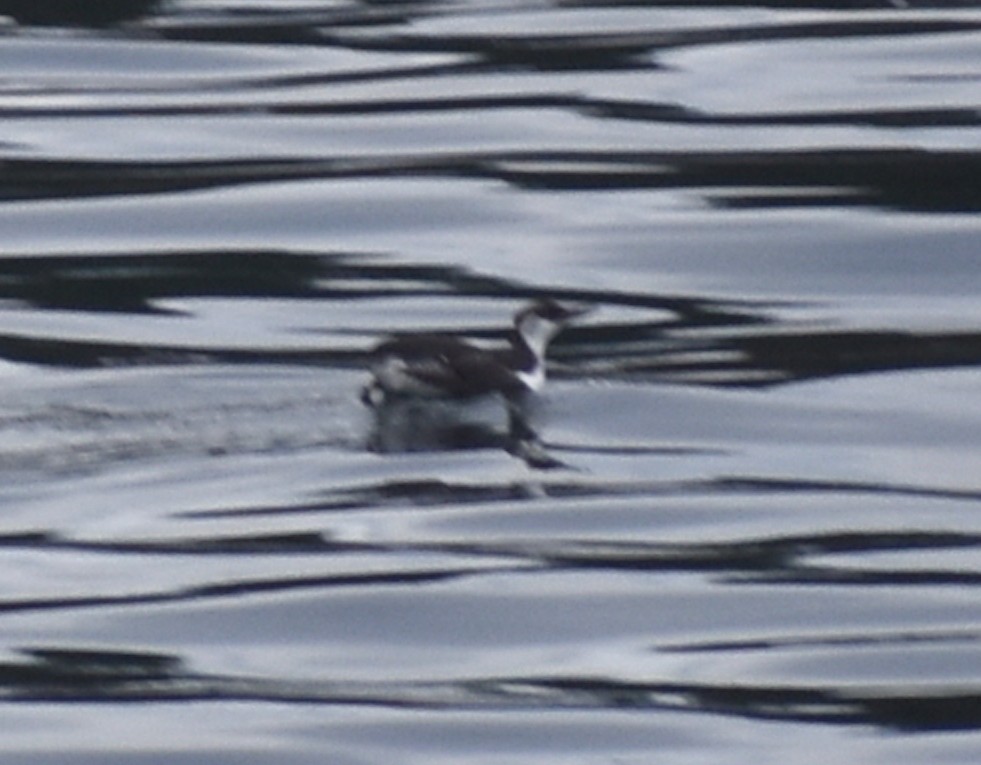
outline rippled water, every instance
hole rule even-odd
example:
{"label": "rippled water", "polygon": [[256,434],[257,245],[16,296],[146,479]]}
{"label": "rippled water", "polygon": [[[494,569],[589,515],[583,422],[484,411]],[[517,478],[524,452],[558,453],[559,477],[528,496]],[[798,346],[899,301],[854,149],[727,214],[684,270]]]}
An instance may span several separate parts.
{"label": "rippled water", "polygon": [[[720,763],[928,762],[975,763],[981,755],[981,249],[981,11],[974,3],[344,2],[109,2],[6,2],[0,49],[0,743],[4,763]],[[498,342],[515,308],[537,294],[593,302],[598,309],[555,342],[548,389],[533,410],[531,448],[517,448],[498,402],[369,412],[358,400],[366,351],[388,331],[448,330]]]}

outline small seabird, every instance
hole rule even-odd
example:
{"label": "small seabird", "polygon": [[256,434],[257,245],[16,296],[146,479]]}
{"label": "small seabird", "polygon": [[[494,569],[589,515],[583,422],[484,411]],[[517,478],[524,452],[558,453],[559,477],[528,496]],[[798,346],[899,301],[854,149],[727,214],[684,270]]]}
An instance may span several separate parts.
{"label": "small seabird", "polygon": [[371,406],[379,406],[392,397],[464,399],[497,393],[503,395],[509,402],[521,399],[525,394],[539,391],[545,383],[545,355],[548,344],[569,321],[591,310],[584,306],[563,304],[551,299],[540,299],[515,314],[509,348],[498,350],[483,349],[455,336],[432,334],[404,335],[391,338],[381,343],[372,353],[372,379],[362,391],[362,401]]}

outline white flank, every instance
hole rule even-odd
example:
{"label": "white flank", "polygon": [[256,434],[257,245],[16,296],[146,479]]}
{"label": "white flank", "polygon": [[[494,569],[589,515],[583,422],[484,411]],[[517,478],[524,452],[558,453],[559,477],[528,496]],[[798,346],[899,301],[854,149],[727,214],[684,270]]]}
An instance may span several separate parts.
{"label": "white flank", "polygon": [[384,389],[399,393],[419,395],[435,395],[439,393],[438,389],[433,386],[425,384],[411,374],[411,364],[397,356],[386,356],[375,367],[373,371],[376,379]]}

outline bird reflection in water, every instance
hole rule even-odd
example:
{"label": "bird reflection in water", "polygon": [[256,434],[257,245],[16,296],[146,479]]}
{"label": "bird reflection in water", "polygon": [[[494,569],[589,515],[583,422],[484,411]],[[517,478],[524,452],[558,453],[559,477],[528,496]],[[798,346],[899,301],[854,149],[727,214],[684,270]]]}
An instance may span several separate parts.
{"label": "bird reflection in water", "polygon": [[367,447],[374,452],[390,454],[399,453],[501,449],[524,461],[530,468],[541,469],[567,467],[563,462],[550,455],[538,432],[536,408],[531,400],[507,401],[505,423],[498,402],[490,400],[476,404],[422,400],[411,398],[391,398],[373,409],[374,420]]}

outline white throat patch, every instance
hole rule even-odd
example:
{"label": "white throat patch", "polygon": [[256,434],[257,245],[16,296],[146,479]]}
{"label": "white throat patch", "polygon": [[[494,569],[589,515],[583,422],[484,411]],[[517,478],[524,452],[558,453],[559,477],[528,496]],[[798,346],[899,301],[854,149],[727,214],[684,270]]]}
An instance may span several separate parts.
{"label": "white throat patch", "polygon": [[536,314],[529,314],[522,319],[518,330],[523,337],[536,358],[543,362],[547,345],[560,329],[560,325]]}

